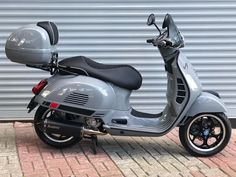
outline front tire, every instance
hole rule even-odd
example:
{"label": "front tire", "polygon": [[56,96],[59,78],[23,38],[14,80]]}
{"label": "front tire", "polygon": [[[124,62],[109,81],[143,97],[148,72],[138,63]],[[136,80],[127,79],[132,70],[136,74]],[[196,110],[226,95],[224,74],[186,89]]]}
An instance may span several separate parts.
{"label": "front tire", "polygon": [[179,137],[182,144],[189,153],[194,156],[201,156],[205,157],[214,155],[224,149],[225,147],[228,143],[230,139],[231,135],[231,125],[229,120],[224,113],[216,114],[208,113],[210,114],[202,114],[194,117],[190,117],[184,125],[180,126],[179,131]]}
{"label": "front tire", "polygon": [[34,125],[35,131],[38,136],[44,143],[56,148],[65,148],[73,145],[79,142],[82,138],[81,137],[77,137],[69,136],[71,137],[55,134],[50,134],[43,130],[44,122],[45,120],[51,118],[49,117],[54,115],[52,114],[56,114],[56,111],[40,106],[37,110],[35,114],[34,121]]}

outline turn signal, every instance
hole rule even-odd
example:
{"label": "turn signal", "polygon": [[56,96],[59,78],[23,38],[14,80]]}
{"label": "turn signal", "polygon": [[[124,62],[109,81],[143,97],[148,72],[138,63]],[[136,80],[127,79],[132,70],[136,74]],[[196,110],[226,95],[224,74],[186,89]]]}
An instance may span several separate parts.
{"label": "turn signal", "polygon": [[47,81],[45,80],[43,80],[39,82],[37,86],[36,84],[36,86],[32,88],[32,92],[36,95],[38,95],[43,88],[47,85]]}

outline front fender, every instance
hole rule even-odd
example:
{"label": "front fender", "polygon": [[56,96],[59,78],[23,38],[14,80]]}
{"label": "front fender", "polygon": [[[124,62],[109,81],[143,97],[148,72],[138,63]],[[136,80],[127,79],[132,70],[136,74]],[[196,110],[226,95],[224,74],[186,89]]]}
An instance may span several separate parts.
{"label": "front fender", "polygon": [[186,117],[192,117],[198,114],[203,113],[210,113],[223,112],[227,112],[227,109],[225,105],[222,101],[221,99],[210,93],[204,92],[201,93],[201,94],[195,101],[190,108],[186,114]]}

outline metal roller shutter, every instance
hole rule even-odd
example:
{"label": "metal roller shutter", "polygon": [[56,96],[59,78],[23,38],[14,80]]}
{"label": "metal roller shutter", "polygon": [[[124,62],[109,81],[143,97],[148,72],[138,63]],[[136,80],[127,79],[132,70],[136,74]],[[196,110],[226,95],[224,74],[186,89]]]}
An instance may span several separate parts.
{"label": "metal roller shutter", "polygon": [[184,51],[195,67],[205,89],[211,89],[219,92],[223,99],[229,109],[229,116],[236,116],[236,43],[236,0],[181,0],[177,1],[169,0],[93,0],[89,1],[85,0],[57,0],[53,1],[43,0],[29,0],[15,1],[9,0],[5,1],[1,0],[0,11],[0,110],[0,118],[25,118],[33,116],[27,114],[26,106],[32,96],[31,91],[32,86],[41,79],[48,76],[47,73],[34,69],[28,68],[19,64],[13,63],[6,59],[4,52],[4,46],[6,39],[10,34],[14,30],[21,26],[43,20],[49,20],[55,22],[58,26],[60,34],[60,38],[58,47],[60,59],[67,57],[78,55],[83,55],[91,58],[99,62],[116,64],[120,63],[131,64],[140,71],[143,76],[143,85],[140,90],[136,91],[132,94],[131,103],[135,108],[152,112],[159,112],[165,105],[166,76],[164,69],[163,62],[157,50],[152,46],[145,43],[146,39],[152,37],[156,32],[153,27],[147,27],[145,23],[149,13],[156,13],[158,25],[161,25],[165,13],[170,13],[179,27],[185,37],[186,45]]}

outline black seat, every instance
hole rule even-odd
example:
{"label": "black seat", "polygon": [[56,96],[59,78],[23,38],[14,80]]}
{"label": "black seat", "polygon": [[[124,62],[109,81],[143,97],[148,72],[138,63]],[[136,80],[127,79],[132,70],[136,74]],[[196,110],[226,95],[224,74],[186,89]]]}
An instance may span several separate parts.
{"label": "black seat", "polygon": [[142,83],[142,77],[138,71],[134,68],[132,66],[126,65],[107,65],[99,63],[96,62],[88,58],[81,56],[75,56],[77,57],[73,57],[65,59],[59,62],[59,66],[60,68],[68,70],[68,71],[86,75],[103,80],[109,82],[110,82],[120,87],[125,88],[131,90],[135,90],[139,89]]}

